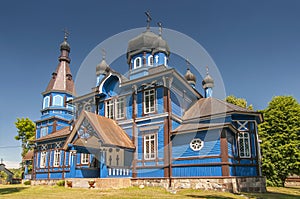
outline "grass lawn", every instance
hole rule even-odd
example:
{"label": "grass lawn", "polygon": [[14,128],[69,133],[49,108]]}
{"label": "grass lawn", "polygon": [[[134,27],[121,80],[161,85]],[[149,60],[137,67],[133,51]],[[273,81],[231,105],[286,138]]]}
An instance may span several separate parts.
{"label": "grass lawn", "polygon": [[203,198],[212,199],[232,199],[239,198],[243,199],[247,198],[276,199],[300,199],[300,187],[278,188],[274,188],[272,187],[268,188],[268,193],[260,194],[252,194],[246,193],[239,195],[234,194],[230,193],[209,191],[194,190],[188,189],[178,190],[176,194],[169,193],[165,189],[161,188],[153,188],[145,187],[144,189],[140,189],[136,187],[129,188],[116,190],[112,189],[103,191],[94,189],[67,188],[55,186],[36,186],[14,185],[0,185],[0,198],[24,198],[28,198],[32,199],[37,198],[56,198],[54,199],[63,198],[107,198],[111,199],[118,198],[161,198],[159,199],[168,198],[196,198],[205,199]]}

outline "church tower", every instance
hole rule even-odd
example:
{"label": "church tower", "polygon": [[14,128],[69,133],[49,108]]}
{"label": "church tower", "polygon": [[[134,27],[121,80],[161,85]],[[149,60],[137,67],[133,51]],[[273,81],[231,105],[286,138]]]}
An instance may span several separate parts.
{"label": "church tower", "polygon": [[70,50],[70,46],[67,41],[68,34],[69,33],[65,32],[64,41],[61,43],[60,48],[61,53],[59,57],[59,63],[56,69],[52,74],[52,77],[46,89],[42,94],[43,96],[43,100],[41,114],[41,119],[38,121],[36,121],[37,129],[36,139],[45,136],[63,128],[70,125],[70,123],[73,118],[73,106],[68,103],[75,95],[74,81],[73,81],[71,72],[70,67],[70,60],[69,56]]}

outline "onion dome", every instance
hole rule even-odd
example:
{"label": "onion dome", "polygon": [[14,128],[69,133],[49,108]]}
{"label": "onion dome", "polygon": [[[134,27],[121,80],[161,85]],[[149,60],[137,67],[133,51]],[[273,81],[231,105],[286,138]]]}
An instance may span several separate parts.
{"label": "onion dome", "polygon": [[166,41],[162,39],[162,37],[152,32],[148,29],[147,30],[136,37],[132,39],[128,42],[127,55],[127,59],[128,63],[130,62],[130,58],[134,55],[138,54],[142,52],[149,52],[153,54],[157,52],[163,52],[167,55],[171,54],[170,53],[168,45]]}
{"label": "onion dome", "polygon": [[213,88],[214,86],[214,81],[212,77],[211,77],[208,73],[204,79],[203,78],[202,85],[204,89],[209,88]]}
{"label": "onion dome", "polygon": [[185,78],[188,82],[188,83],[192,85],[196,85],[196,76],[191,72],[189,68],[188,68],[184,77],[185,77]]}
{"label": "onion dome", "polygon": [[60,45],[60,50],[63,51],[61,50],[65,50],[69,52],[70,52],[70,46],[67,41],[67,37],[65,36],[64,40]]}
{"label": "onion dome", "polygon": [[96,74],[97,76],[101,74],[105,74],[105,75],[109,72],[110,68],[108,64],[106,62],[104,58],[103,58],[101,62],[96,66]]}

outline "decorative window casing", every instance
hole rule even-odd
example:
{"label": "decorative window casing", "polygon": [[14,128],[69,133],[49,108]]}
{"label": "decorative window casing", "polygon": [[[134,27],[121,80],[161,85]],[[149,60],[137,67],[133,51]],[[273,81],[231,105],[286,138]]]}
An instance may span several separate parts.
{"label": "decorative window casing", "polygon": [[46,167],[46,163],[47,153],[46,151],[42,151],[41,153],[40,162],[40,168],[45,168]]}
{"label": "decorative window casing", "polygon": [[62,106],[63,104],[63,97],[59,95],[57,95],[53,97],[53,105],[56,106]]}
{"label": "decorative window casing", "polygon": [[153,61],[153,56],[151,54],[148,58],[148,64],[149,66],[153,66],[154,60]]}
{"label": "decorative window casing", "polygon": [[144,135],[144,159],[147,160],[152,160],[156,159],[157,147],[157,145],[156,134],[146,134],[148,135]]}
{"label": "decorative window casing", "polygon": [[238,142],[239,150],[239,154],[241,158],[250,158],[251,156],[250,138],[250,137],[248,132],[239,132],[238,135]]}
{"label": "decorative window casing", "polygon": [[81,153],[81,164],[88,164],[89,162],[89,154],[83,153]]}
{"label": "decorative window casing", "polygon": [[126,105],[125,102],[125,97],[118,97],[120,98],[111,99],[105,102],[105,115],[107,118],[116,119],[121,119],[125,118]]}
{"label": "decorative window casing", "polygon": [[138,57],[134,59],[134,69],[137,68],[141,67],[142,65],[142,61],[141,57]]}
{"label": "decorative window casing", "polygon": [[48,133],[48,127],[41,127],[40,133],[40,137],[43,137],[47,135]]}
{"label": "decorative window casing", "polygon": [[55,150],[54,153],[54,158],[53,165],[54,167],[58,167],[60,164],[60,150]]}
{"label": "decorative window casing", "polygon": [[[74,106],[75,107],[72,103],[67,103],[66,105],[66,109],[67,108],[71,110],[74,110]],[[68,97],[66,101],[68,102],[69,101],[73,99],[72,97]]]}
{"label": "decorative window casing", "polygon": [[156,100],[156,96],[155,89],[150,89],[152,90],[148,90],[144,91],[144,114],[147,114],[155,112]]}
{"label": "decorative window casing", "polygon": [[50,105],[50,98],[51,97],[48,96],[44,97],[43,104],[43,109],[48,108]]}
{"label": "decorative window casing", "polygon": [[193,139],[190,143],[190,148],[194,151],[199,151],[203,148],[204,144],[204,143],[200,138],[197,138]]}

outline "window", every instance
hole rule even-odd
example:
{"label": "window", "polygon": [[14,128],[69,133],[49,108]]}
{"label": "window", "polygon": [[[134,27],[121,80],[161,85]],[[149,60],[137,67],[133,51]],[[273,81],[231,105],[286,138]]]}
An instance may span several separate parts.
{"label": "window", "polygon": [[56,106],[62,106],[63,102],[63,97],[59,95],[55,95],[57,96],[54,96],[53,101],[53,105]]}
{"label": "window", "polygon": [[67,101],[69,101],[73,99],[72,97],[68,97],[66,101],[69,103],[66,104],[66,107],[71,110],[74,110],[74,105],[70,102]]}
{"label": "window", "polygon": [[151,54],[148,58],[148,64],[149,66],[153,66],[153,56]]}
{"label": "window", "polygon": [[48,133],[48,127],[43,127],[41,128],[41,132],[40,135],[41,133],[40,137],[46,136]]}
{"label": "window", "polygon": [[116,99],[116,119],[119,119],[124,118],[125,114],[124,111],[125,113],[125,99],[123,98],[120,98]]}
{"label": "window", "polygon": [[167,61],[168,61],[166,56],[165,58],[164,56],[164,65],[167,66]]}
{"label": "window", "polygon": [[140,57],[136,57],[138,58],[135,58],[134,63],[134,68],[137,68],[141,67],[142,64],[141,63],[142,61]]}
{"label": "window", "polygon": [[46,160],[47,152],[46,151],[42,151],[41,153],[40,162],[40,168],[45,168],[46,164]]}
{"label": "window", "polygon": [[114,104],[113,100],[108,100],[110,101],[106,101],[106,110],[105,114],[107,118],[109,118],[113,119],[114,117]]}
{"label": "window", "polygon": [[247,132],[239,132],[238,136],[238,140],[239,148],[240,157],[245,158],[247,158],[251,156],[250,145],[250,140],[249,133]]}
{"label": "window", "polygon": [[89,154],[83,153],[81,153],[81,164],[88,164],[89,162]]}
{"label": "window", "polygon": [[190,148],[194,151],[199,151],[203,148],[204,144],[204,143],[200,138],[197,138],[193,139],[190,143]]}
{"label": "window", "polygon": [[48,96],[47,95],[44,99],[43,104],[43,108],[45,108],[49,107],[50,103],[50,97]]}
{"label": "window", "polygon": [[125,102],[125,97],[119,97],[121,98],[112,99],[105,102],[106,103],[105,110],[105,115],[107,118],[116,119],[121,119],[125,117],[125,109],[126,111]]}
{"label": "window", "polygon": [[157,152],[156,145],[156,138],[155,134],[148,134],[150,135],[145,135],[144,138],[144,159],[147,160],[152,160],[156,158],[156,150]]}
{"label": "window", "polygon": [[144,113],[146,114],[155,112],[155,90],[153,89],[149,90],[144,91]]}
{"label": "window", "polygon": [[60,163],[60,151],[59,150],[55,150],[54,153],[54,158],[53,165],[54,167],[58,167]]}

